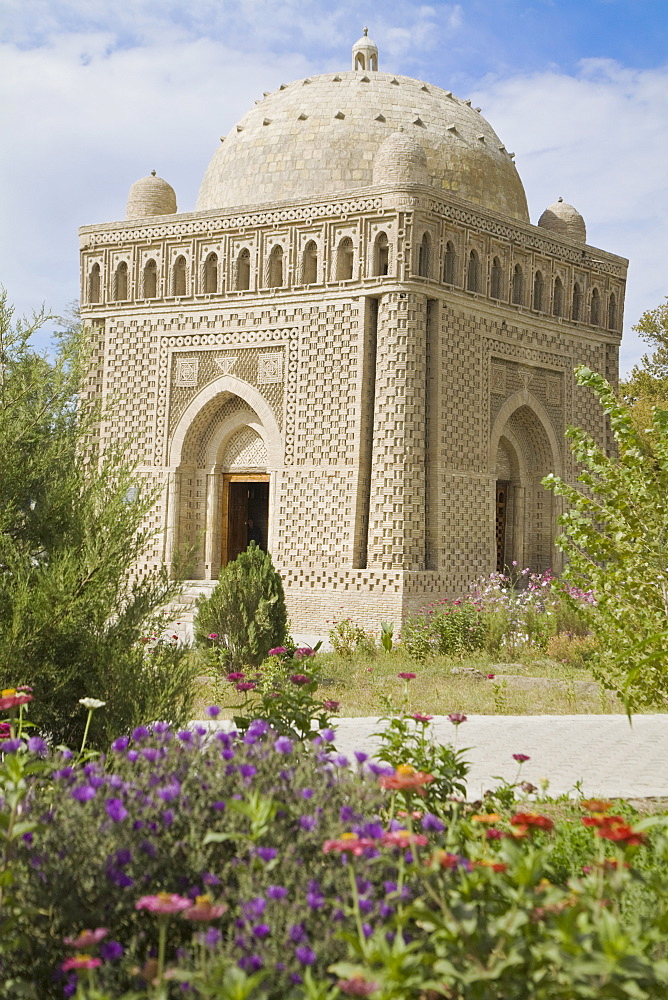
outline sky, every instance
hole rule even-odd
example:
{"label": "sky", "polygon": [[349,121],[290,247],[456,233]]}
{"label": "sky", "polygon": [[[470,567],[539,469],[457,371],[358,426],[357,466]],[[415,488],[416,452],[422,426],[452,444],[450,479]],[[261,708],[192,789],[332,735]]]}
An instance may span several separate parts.
{"label": "sky", "polygon": [[[631,329],[643,312],[664,302],[668,288],[668,0],[468,0],[424,4],[400,0],[128,0],[0,0],[0,281],[20,316],[45,305],[60,315],[79,293],[77,228],[81,225],[123,219],[129,185],[154,169],[176,188],[179,211],[193,211],[203,173],[220,140],[264,92],[304,76],[350,68],[350,49],[366,24],[379,49],[380,70],[428,80],[479,106],[514,158],[526,190],[532,222],[561,195],[585,216],[589,243],[630,259],[621,365],[627,372],[647,349]],[[35,342],[45,347],[52,324]]]}

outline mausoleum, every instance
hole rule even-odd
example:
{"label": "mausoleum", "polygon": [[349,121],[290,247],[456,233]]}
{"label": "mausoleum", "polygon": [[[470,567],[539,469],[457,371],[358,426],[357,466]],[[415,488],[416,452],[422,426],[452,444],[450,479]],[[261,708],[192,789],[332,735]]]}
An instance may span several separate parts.
{"label": "mausoleum", "polygon": [[100,429],[101,442],[126,438],[143,476],[161,490],[151,520],[156,539],[140,570],[186,557],[191,578],[209,581],[247,545],[249,517],[283,576],[294,629],[319,632],[340,617],[374,627],[442,597],[461,595],[474,578],[516,560],[537,570],[560,565],[554,543],[558,501],[539,484],[549,471],[573,480],[577,472],[563,436],[567,424],[578,424],[604,441],[606,425],[593,395],[574,386],[573,369],[579,362],[616,379],[627,260],[588,245],[583,216],[559,198],[532,225],[514,157],[471,101],[419,80],[380,71],[377,48],[366,33],[353,48],[352,69],[298,80],[265,94],[221,141],[203,177],[195,212],[179,213],[174,189],[154,172],[131,187],[125,219],[81,228],[82,313],[95,345],[88,392],[115,405]]}

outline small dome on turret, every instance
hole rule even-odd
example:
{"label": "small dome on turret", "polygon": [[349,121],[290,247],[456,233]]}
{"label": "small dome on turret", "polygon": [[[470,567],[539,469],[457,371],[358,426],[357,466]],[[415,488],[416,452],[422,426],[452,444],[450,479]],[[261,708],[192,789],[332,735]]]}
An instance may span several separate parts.
{"label": "small dome on turret", "polygon": [[560,197],[556,203],[548,207],[543,213],[538,221],[538,225],[555,233],[582,243],[586,243],[586,229],[584,218],[573,206],[567,203]]}
{"label": "small dome on turret", "polygon": [[378,71],[378,49],[376,45],[368,36],[368,28],[364,26],[363,35],[353,46],[352,51],[352,66],[353,70],[372,71]]}
{"label": "small dome on turret", "polygon": [[135,182],[130,189],[126,209],[126,220],[144,217],[175,214],[177,210],[176,196],[174,190],[168,182],[157,176],[155,169],[150,175]]}
{"label": "small dome on turret", "polygon": [[402,131],[398,131],[393,133],[384,140],[380,146],[374,160],[373,171],[373,184],[429,184],[426,152],[419,142]]}

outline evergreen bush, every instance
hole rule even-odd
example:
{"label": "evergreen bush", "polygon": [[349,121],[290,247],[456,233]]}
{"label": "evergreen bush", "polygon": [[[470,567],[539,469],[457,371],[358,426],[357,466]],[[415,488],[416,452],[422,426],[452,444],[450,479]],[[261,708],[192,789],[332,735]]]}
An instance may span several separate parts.
{"label": "evergreen bush", "polygon": [[218,583],[210,597],[199,597],[194,624],[196,642],[209,647],[215,643],[223,661],[222,666],[227,669],[236,669],[247,666],[259,666],[271,648],[284,645],[287,631],[287,616],[283,586],[280,575],[275,569],[270,555],[251,542],[248,548],[221,570]]}

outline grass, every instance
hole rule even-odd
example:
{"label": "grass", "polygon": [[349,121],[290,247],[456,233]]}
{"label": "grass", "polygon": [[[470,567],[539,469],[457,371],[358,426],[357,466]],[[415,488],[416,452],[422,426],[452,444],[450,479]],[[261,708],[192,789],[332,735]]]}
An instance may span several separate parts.
{"label": "grass", "polygon": [[[599,690],[589,669],[575,667],[549,659],[540,651],[519,657],[511,662],[502,662],[499,654],[474,653],[460,657],[437,656],[418,664],[398,645],[389,653],[377,648],[374,652],[358,652],[347,658],[332,652],[318,654],[317,661],[323,678],[322,697],[340,702],[340,717],[378,716],[385,713],[385,698],[398,705],[403,696],[404,683],[397,675],[403,672],[416,673],[409,685],[411,708],[434,716],[459,711],[467,714],[517,715],[624,714],[624,706],[613,694]],[[239,697],[230,684],[215,684],[211,677],[203,682],[197,701],[196,717],[201,717],[205,706],[215,701],[229,717]],[[543,679],[532,684],[531,678]]]}

